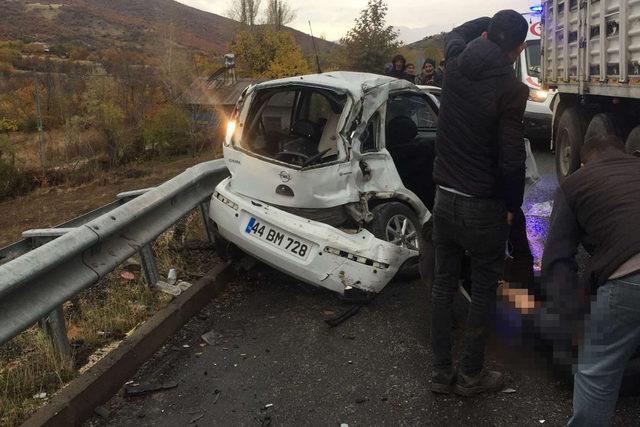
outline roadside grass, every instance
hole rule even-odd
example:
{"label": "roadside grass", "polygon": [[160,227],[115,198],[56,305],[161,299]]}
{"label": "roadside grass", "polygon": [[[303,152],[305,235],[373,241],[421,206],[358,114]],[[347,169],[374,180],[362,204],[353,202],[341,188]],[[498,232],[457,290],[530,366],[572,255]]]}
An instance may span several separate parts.
{"label": "roadside grass", "polygon": [[[116,270],[99,283],[88,289],[64,305],[68,336],[73,350],[73,368],[67,366],[58,356],[46,335],[36,325],[0,347],[0,426],[16,426],[23,422],[61,388],[80,373],[86,370],[119,344],[135,328],[169,303],[173,297],[161,292],[149,289],[137,264],[131,262],[128,266]],[[200,214],[194,211],[157,239],[153,246],[160,277],[166,277],[170,267],[177,270],[179,279],[191,282],[205,275],[216,262],[211,249],[202,244],[206,239]],[[134,272],[135,280],[125,280],[121,275],[124,269]],[[189,245],[196,246],[198,250],[186,249]]]}

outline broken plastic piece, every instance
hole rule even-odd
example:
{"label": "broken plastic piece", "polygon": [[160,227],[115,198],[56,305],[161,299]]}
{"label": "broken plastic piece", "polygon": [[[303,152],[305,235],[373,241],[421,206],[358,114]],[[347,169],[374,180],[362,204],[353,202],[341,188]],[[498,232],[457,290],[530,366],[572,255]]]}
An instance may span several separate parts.
{"label": "broken plastic piece", "polygon": [[155,285],[154,288],[162,292],[175,296],[179,296],[182,292],[178,287],[162,281],[158,281]]}
{"label": "broken plastic piece", "polygon": [[135,274],[129,271],[125,270],[120,273],[120,276],[123,280],[128,281],[132,281],[136,279],[136,278]]}
{"label": "broken plastic piece", "polygon": [[168,273],[167,278],[167,282],[171,285],[175,285],[177,281],[177,271],[175,268],[171,268]]}
{"label": "broken plastic piece", "polygon": [[176,286],[179,288],[181,292],[183,292],[187,290],[193,286],[191,283],[185,281],[179,280],[181,281],[178,281]]}

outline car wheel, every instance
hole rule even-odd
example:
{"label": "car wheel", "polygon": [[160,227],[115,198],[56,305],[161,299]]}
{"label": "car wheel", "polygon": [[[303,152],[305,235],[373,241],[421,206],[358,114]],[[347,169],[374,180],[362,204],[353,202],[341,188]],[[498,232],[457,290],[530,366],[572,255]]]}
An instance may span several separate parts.
{"label": "car wheel", "polygon": [[634,155],[640,156],[640,126],[636,126],[631,132],[627,138],[625,148],[627,153]]}
{"label": "car wheel", "polygon": [[[419,252],[421,248],[422,244],[421,230],[417,216],[411,208],[399,202],[392,202],[379,205],[374,208],[372,212],[374,218],[371,225],[371,231],[379,239]],[[406,261],[397,274],[399,278],[408,279],[416,279],[419,275],[419,257],[417,256]]]}
{"label": "car wheel", "polygon": [[568,108],[562,113],[556,134],[555,149],[556,147],[556,171],[559,183],[561,183],[570,175],[580,168],[580,150],[584,141],[585,127],[585,120],[582,114],[575,108]]}

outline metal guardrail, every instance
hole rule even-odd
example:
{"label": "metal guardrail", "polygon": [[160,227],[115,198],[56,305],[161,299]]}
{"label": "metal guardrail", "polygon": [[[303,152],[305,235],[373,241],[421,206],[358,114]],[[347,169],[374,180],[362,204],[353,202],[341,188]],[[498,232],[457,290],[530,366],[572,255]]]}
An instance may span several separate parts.
{"label": "metal guardrail", "polygon": [[229,174],[222,159],[198,164],[156,188],[120,194],[119,200],[53,229],[45,230],[35,230],[25,233],[25,239],[0,251],[0,257],[15,258],[0,266],[0,344],[4,343],[43,318],[48,319],[50,331],[56,345],[64,356],[68,345],[62,312],[62,305],[81,291],[94,284],[136,253],[140,254],[147,279],[152,284],[157,283],[157,273],[151,247],[154,240],[192,210],[199,207],[204,217],[209,239],[213,241],[213,230],[209,229],[208,212],[208,201],[218,183]]}

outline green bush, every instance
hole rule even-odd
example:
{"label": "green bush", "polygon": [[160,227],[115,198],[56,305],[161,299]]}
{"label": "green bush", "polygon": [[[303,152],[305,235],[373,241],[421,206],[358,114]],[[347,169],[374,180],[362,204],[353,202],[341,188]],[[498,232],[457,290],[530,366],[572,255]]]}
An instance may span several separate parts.
{"label": "green bush", "polygon": [[161,155],[160,156],[186,154],[189,150],[189,119],[184,110],[177,106],[173,105],[168,105],[152,117],[144,121],[141,126],[143,140],[145,144],[145,148]]}

